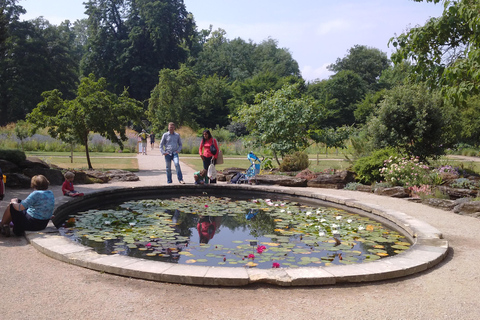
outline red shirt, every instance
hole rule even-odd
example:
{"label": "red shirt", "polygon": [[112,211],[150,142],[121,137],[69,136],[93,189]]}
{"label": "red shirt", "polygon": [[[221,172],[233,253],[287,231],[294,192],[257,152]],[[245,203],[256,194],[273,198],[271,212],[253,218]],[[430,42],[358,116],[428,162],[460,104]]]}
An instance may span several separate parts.
{"label": "red shirt", "polygon": [[64,194],[68,192],[73,192],[74,190],[73,183],[67,180],[66,179],[62,185],[62,191]]}
{"label": "red shirt", "polygon": [[[203,138],[199,148],[199,154],[204,156],[207,157],[211,157],[213,156],[210,150],[210,146],[212,145],[212,141],[213,142],[217,151],[216,156],[215,154],[214,158],[217,159],[219,151],[219,148],[216,139],[211,138],[206,141],[205,140],[205,145],[203,142]],[[203,153],[202,151],[203,148]]]}

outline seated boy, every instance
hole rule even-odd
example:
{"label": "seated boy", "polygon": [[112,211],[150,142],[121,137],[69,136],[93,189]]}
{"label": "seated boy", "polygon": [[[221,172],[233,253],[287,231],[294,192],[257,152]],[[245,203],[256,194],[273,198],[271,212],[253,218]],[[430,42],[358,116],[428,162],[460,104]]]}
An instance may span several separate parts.
{"label": "seated boy", "polygon": [[69,196],[74,197],[79,196],[83,196],[84,194],[74,190],[73,183],[74,177],[75,177],[74,173],[67,171],[64,176],[65,178],[65,180],[62,186],[62,191],[65,196]]}
{"label": "seated boy", "polygon": [[194,176],[195,184],[207,184],[209,183],[209,179],[207,176],[207,170],[203,169],[202,170],[194,173]]}

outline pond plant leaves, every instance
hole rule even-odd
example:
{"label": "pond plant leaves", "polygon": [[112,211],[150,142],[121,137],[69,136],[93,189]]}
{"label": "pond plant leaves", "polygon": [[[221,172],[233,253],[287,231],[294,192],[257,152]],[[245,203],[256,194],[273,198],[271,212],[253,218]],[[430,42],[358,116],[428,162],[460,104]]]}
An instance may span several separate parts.
{"label": "pond plant leaves", "polygon": [[[65,227],[61,229],[62,234],[76,241],[92,247],[101,254],[120,254],[168,262],[213,266],[218,265],[241,265],[246,267],[271,268],[273,262],[282,261],[282,267],[321,266],[368,262],[409,250],[411,244],[403,235],[385,228],[382,224],[369,218],[333,208],[308,206],[297,202],[289,202],[282,199],[268,199],[236,200],[211,196],[191,196],[168,199],[162,199],[131,201],[123,203],[113,208],[91,210],[78,213],[68,218]],[[255,256],[253,260],[248,258],[251,254]],[[255,213],[252,217],[246,213]]]}

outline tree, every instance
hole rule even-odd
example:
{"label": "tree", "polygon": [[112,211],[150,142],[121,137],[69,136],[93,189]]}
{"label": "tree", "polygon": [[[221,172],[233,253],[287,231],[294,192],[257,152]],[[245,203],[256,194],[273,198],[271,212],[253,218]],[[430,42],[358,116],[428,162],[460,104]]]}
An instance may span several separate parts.
{"label": "tree", "polygon": [[231,98],[231,88],[225,78],[221,78],[216,75],[212,76],[204,76],[198,80],[199,95],[198,104],[195,114],[196,118],[196,123],[205,128],[226,127],[229,122],[229,110],[226,102]]}
{"label": "tree", "polygon": [[169,122],[175,122],[178,126],[187,125],[196,126],[196,110],[199,92],[198,81],[197,77],[191,69],[183,65],[180,69],[176,70],[168,69],[164,69],[160,71],[158,83],[152,91],[148,106],[148,118],[154,127],[156,132],[164,130]]}
{"label": "tree", "polygon": [[96,81],[92,73],[88,77],[82,78],[77,91],[77,97],[73,100],[63,100],[61,92],[57,89],[42,93],[43,100],[27,117],[27,121],[39,128],[47,128],[50,135],[54,138],[58,137],[62,140],[70,143],[74,141],[79,143],[85,147],[87,160],[89,169],[93,169],[89,156],[88,143],[88,136],[90,132],[95,132],[117,144],[123,149],[123,141],[127,141],[126,128],[130,121],[138,122],[143,112],[142,103],[130,98],[126,89],[119,97],[107,90],[107,83],[105,78],[101,78]]}
{"label": "tree", "polygon": [[88,31],[87,52],[82,59],[81,70],[83,75],[93,72],[107,79],[113,88],[114,92],[119,93],[127,86],[133,98],[143,101],[147,99],[158,80],[158,72],[165,68],[176,69],[187,60],[189,49],[195,36],[195,25],[192,15],[187,12],[183,0],[89,0],[86,4],[86,12],[88,16]]}
{"label": "tree", "polygon": [[298,83],[293,85],[286,85],[279,90],[257,94],[254,105],[243,105],[238,112],[238,117],[233,120],[245,123],[247,128],[251,134],[253,146],[268,148],[273,151],[277,163],[280,164],[278,156],[283,156],[292,152],[305,149],[309,143],[307,134],[305,134],[314,117],[321,117],[322,115],[316,110],[314,101],[310,98],[305,98],[301,96]]}
{"label": "tree", "polygon": [[336,62],[328,66],[328,70],[338,73],[342,71],[352,71],[360,76],[366,83],[367,88],[372,91],[377,91],[377,83],[383,71],[389,67],[390,61],[385,53],[378,49],[361,45],[356,45],[348,50],[348,54],[343,58],[337,58]]}
{"label": "tree", "polygon": [[[392,61],[396,64],[406,60],[413,63],[413,70],[412,79],[426,82],[429,88],[441,90],[445,98],[458,102],[465,102],[469,95],[480,93],[480,43],[480,2],[475,0],[458,0],[456,1],[444,1],[445,8],[441,17],[429,19],[423,26],[410,29],[409,31],[391,39],[389,43],[393,45],[397,50],[392,56]],[[441,0],[425,0],[429,2],[439,3]]]}
{"label": "tree", "polygon": [[454,124],[451,120],[453,115],[444,104],[438,93],[430,93],[424,85],[405,85],[396,87],[386,93],[375,116],[370,119],[366,126],[367,134],[371,139],[371,143],[377,148],[392,147],[402,154],[410,156],[418,156],[423,160],[429,157],[437,157],[443,154],[445,149],[453,142],[453,138],[451,129]]}

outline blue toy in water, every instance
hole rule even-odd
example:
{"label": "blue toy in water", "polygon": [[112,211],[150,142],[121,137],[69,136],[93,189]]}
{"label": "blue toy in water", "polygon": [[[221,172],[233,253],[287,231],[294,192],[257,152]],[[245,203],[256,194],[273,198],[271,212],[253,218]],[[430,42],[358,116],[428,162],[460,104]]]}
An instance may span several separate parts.
{"label": "blue toy in water", "polygon": [[250,210],[246,215],[246,220],[250,220],[252,219],[258,214],[259,210],[250,209]]}

